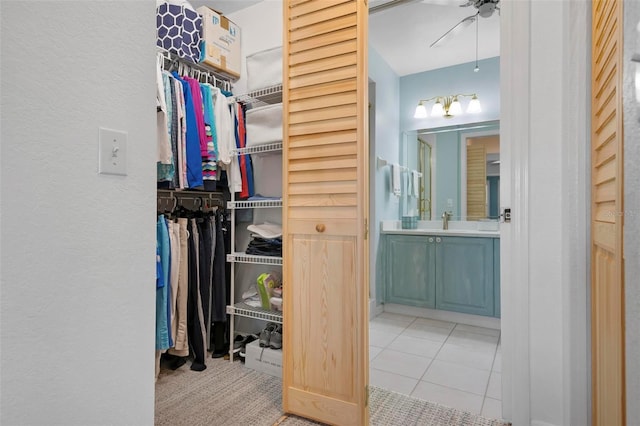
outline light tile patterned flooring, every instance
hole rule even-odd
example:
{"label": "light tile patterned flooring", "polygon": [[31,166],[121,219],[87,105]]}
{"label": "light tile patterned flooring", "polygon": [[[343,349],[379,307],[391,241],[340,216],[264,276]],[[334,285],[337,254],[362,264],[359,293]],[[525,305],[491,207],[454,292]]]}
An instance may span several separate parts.
{"label": "light tile patterned flooring", "polygon": [[370,321],[370,381],[371,385],[478,414],[491,418],[501,418],[501,357],[500,334],[498,330],[384,312]]}

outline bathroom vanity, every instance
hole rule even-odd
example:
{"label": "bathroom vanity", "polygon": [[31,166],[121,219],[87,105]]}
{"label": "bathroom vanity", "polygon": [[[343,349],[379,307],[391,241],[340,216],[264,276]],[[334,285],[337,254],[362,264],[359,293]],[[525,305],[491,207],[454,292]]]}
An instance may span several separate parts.
{"label": "bathroom vanity", "polygon": [[494,222],[488,225],[481,222],[451,222],[448,230],[438,229],[439,221],[420,221],[417,229],[401,229],[401,221],[384,221],[381,225],[381,236],[380,247],[382,251],[381,277],[384,283],[384,302],[389,303],[493,317],[500,317],[500,253],[498,223]]}

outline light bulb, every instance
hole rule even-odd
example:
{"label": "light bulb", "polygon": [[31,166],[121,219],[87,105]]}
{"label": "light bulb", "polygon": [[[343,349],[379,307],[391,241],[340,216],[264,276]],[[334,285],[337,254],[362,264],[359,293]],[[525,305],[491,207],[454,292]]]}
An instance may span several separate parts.
{"label": "light bulb", "polygon": [[444,114],[444,110],[439,98],[438,98],[436,102],[434,104],[432,108],[431,115],[434,116],[442,115]]}
{"label": "light bulb", "polygon": [[456,97],[454,97],[449,109],[449,114],[454,115],[458,115],[462,113],[462,107],[456,96]]}
{"label": "light bulb", "polygon": [[414,118],[427,118],[427,113],[426,108],[421,101],[417,106],[414,114]]}
{"label": "light bulb", "polygon": [[482,111],[480,103],[476,95],[474,95],[469,103],[467,110],[467,113],[478,113]]}

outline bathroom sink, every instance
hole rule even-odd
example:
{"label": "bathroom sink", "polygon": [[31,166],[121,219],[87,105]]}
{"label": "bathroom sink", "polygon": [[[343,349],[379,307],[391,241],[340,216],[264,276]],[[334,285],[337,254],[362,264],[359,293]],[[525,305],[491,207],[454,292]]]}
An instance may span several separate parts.
{"label": "bathroom sink", "polygon": [[414,229],[402,229],[400,221],[383,221],[381,225],[381,233],[413,235],[429,235],[452,236],[479,237],[488,237],[495,238],[500,236],[499,230],[478,230],[479,225],[478,222],[449,222],[449,229],[444,230],[435,225],[441,223],[438,221],[422,221],[418,222],[418,228]]}

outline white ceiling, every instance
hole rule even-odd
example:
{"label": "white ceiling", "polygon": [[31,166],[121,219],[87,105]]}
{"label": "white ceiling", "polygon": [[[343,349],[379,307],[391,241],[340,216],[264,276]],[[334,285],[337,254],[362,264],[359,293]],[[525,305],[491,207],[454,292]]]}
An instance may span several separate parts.
{"label": "white ceiling", "polygon": [[[369,42],[399,76],[475,61],[476,55],[476,23],[472,24],[446,43],[438,47],[429,49],[429,45],[467,16],[474,15],[478,11],[473,6],[459,7],[466,0],[415,0],[369,15]],[[478,58],[482,59],[499,56],[499,15],[496,11],[490,18],[478,18]],[[276,1],[272,0],[191,0],[191,4],[195,7],[206,4],[226,14],[249,7],[261,1]],[[370,7],[386,3],[391,0],[370,0]]]}
{"label": "white ceiling", "polygon": [[[399,76],[475,61],[476,49],[476,24],[473,23],[449,41],[438,47],[429,48],[432,43],[466,17],[473,15],[478,11],[473,6],[459,7],[465,0],[428,0],[407,3],[369,15],[369,39],[372,46],[386,61]],[[478,18],[478,57],[481,59],[499,56],[499,16],[496,11],[490,18]],[[371,2],[371,7],[385,2],[389,0],[376,0]]]}

